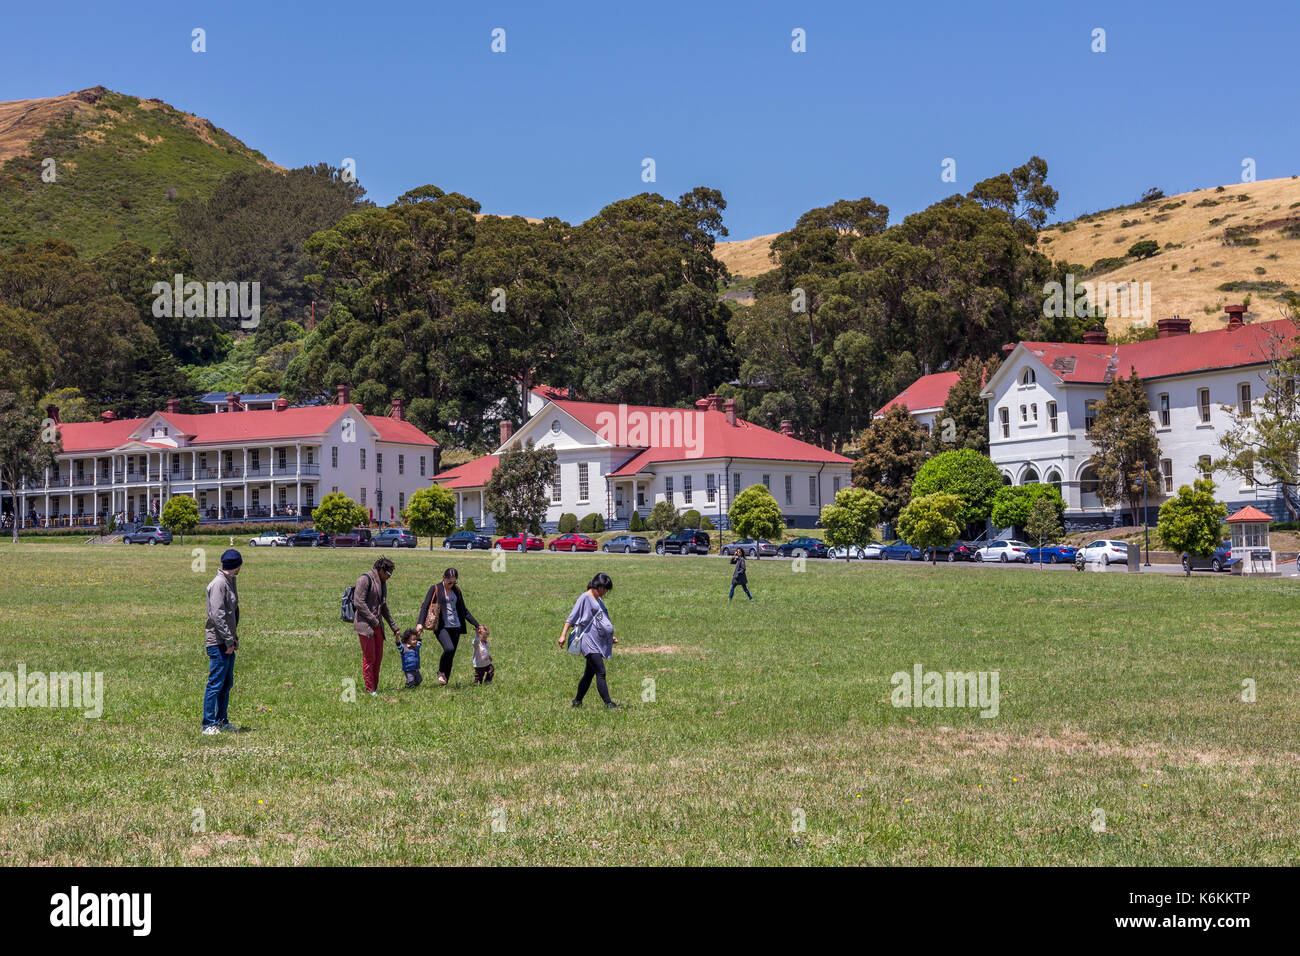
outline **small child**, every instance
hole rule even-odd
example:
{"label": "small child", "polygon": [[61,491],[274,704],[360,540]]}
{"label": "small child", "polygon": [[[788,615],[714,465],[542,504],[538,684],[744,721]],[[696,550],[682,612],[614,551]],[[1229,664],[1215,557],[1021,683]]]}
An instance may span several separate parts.
{"label": "small child", "polygon": [[486,625],[480,624],[476,626],[473,647],[473,662],[475,673],[474,684],[491,683],[494,675],[494,667],[488,645],[488,640],[490,632]]}
{"label": "small child", "polygon": [[412,628],[408,628],[402,633],[398,643],[401,656],[402,669],[406,679],[405,689],[412,689],[418,686],[422,681],[422,676],[420,670],[420,649],[422,642],[417,631]]}

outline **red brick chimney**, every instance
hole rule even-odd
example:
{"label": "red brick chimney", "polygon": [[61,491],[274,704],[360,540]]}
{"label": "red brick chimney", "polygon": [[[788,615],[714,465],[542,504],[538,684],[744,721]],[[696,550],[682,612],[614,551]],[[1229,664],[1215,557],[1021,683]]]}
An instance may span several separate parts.
{"label": "red brick chimney", "polygon": [[782,420],[780,423],[780,433],[785,436],[790,437],[794,437],[794,431],[792,422],[789,420]]}
{"label": "red brick chimney", "polygon": [[395,397],[391,402],[391,406],[389,416],[399,421],[404,421],[404,400]]}
{"label": "red brick chimney", "polygon": [[709,411],[713,406],[709,398],[701,398],[695,402],[695,408],[700,411]]}
{"label": "red brick chimney", "polygon": [[1160,319],[1157,323],[1157,338],[1161,339],[1181,335],[1190,334],[1191,319],[1183,319],[1175,315],[1174,317]]}
{"label": "red brick chimney", "polygon": [[706,398],[711,408],[718,411],[724,411],[724,401],[721,395],[717,393],[710,393]]}
{"label": "red brick chimney", "polygon": [[273,401],[273,409],[277,412],[281,412],[287,409],[289,405],[288,399],[278,398]]}
{"label": "red brick chimney", "polygon": [[499,444],[503,445],[509,440],[513,433],[513,423],[508,420],[501,420],[499,424]]}
{"label": "red brick chimney", "polygon": [[171,414],[176,414],[180,412],[179,404],[179,400],[175,398],[170,398],[166,400],[165,408],[165,412]]}
{"label": "red brick chimney", "polygon": [[346,405],[350,403],[350,386],[346,384],[339,384],[337,387],[337,404],[342,405]]}
{"label": "red brick chimney", "polygon": [[1005,343],[1001,348],[1002,351],[1007,354],[1011,353],[1016,347],[1017,343]]}
{"label": "red brick chimney", "polygon": [[1233,305],[1227,305],[1224,307],[1229,316],[1227,328],[1231,329],[1236,329],[1241,328],[1244,324],[1244,314],[1247,307],[1243,304],[1237,304]]}
{"label": "red brick chimney", "polygon": [[724,405],[727,424],[732,426],[736,426],[736,400],[733,398],[726,398]]}
{"label": "red brick chimney", "polygon": [[109,423],[116,420],[116,416],[114,412],[110,410],[101,413],[100,419],[104,423]]}
{"label": "red brick chimney", "polygon": [[239,393],[227,393],[225,398],[226,410],[228,412],[234,412],[239,410]]}
{"label": "red brick chimney", "polygon": [[51,404],[46,406],[47,417],[53,420],[56,424],[60,424],[61,422],[58,405]]}
{"label": "red brick chimney", "polygon": [[1106,329],[1097,329],[1085,331],[1083,338],[1084,344],[1095,345],[1104,345],[1107,343],[1108,333]]}

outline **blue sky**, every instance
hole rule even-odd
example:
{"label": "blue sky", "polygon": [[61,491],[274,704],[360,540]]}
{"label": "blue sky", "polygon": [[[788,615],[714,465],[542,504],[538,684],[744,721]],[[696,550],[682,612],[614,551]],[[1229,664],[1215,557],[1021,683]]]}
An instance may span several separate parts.
{"label": "blue sky", "polygon": [[[1131,201],[1150,185],[1173,192],[1239,181],[1244,157],[1255,159],[1258,179],[1300,173],[1296,53],[1300,32],[1295,3],[1124,2],[892,3],[445,3],[132,3],[121,8],[72,0],[59,6],[9,4],[0,36],[0,100],[50,96],[99,84],[204,116],[285,167],[352,157],[371,198],[382,204],[425,182],[472,195],[486,211],[583,220],[611,201],[649,189],[674,199],[697,184],[717,187],[729,203],[725,221],[734,239],[786,229],[805,209],[866,195],[890,207],[892,221],[1039,153],[1061,198],[1056,219]],[[191,52],[191,30],[206,30],[207,52]],[[1091,52],[1093,28],[1106,30],[1106,53]],[[956,183],[940,181],[943,159],[956,160]],[[491,52],[492,29],[505,29],[506,52]],[[656,183],[642,182],[642,159],[655,159]],[[793,29],[806,30],[806,53],[791,51]]]}

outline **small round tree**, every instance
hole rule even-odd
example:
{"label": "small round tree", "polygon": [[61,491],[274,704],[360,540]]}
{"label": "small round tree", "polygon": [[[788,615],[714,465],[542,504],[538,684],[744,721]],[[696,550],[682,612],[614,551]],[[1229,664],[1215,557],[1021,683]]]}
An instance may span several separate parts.
{"label": "small round tree", "polygon": [[1036,483],[1022,486],[1002,486],[994,496],[991,513],[994,524],[999,527],[1013,526],[1019,528],[1025,528],[1035,505],[1040,500],[1045,500],[1056,510],[1058,518],[1064,515],[1065,503],[1059,492],[1053,485]]}
{"label": "small round tree", "polygon": [[863,547],[870,542],[884,505],[883,497],[865,488],[849,487],[840,490],[835,496],[832,504],[823,507],[820,518],[827,542],[834,547],[845,548],[847,561],[849,546]]}
{"label": "small round tree", "polygon": [[335,492],[326,495],[313,512],[314,527],[333,538],[338,535],[347,533],[368,522],[368,514],[363,507],[342,492]]}
{"label": "small round tree", "polygon": [[914,547],[922,551],[930,551],[932,563],[936,560],[938,548],[950,546],[960,533],[961,526],[957,520],[964,507],[963,501],[955,495],[939,492],[914,498],[900,514],[897,523],[900,537]]}
{"label": "small round tree", "polygon": [[578,521],[576,515],[569,513],[565,513],[561,515],[558,524],[558,533],[563,534],[571,533],[577,531]]}
{"label": "small round tree", "polygon": [[1153,240],[1143,240],[1133,244],[1128,251],[1128,255],[1136,258],[1140,260],[1151,257],[1159,251],[1159,245],[1157,241]]}
{"label": "small round tree", "polygon": [[1165,547],[1184,556],[1184,572],[1190,576],[1191,565],[1186,556],[1207,557],[1218,547],[1221,537],[1221,526],[1227,514],[1227,507],[1214,499],[1214,482],[1208,478],[1196,479],[1193,486],[1182,485],[1175,496],[1164,503],[1158,512],[1157,536]]}
{"label": "small round tree", "polygon": [[433,537],[438,536],[446,537],[454,528],[455,506],[455,498],[449,490],[441,486],[433,485],[416,491],[411,497],[406,511],[408,523],[413,533],[419,536],[429,536],[429,549],[433,549]]}
{"label": "small round tree", "polygon": [[992,505],[997,492],[1003,487],[1001,472],[988,457],[972,449],[957,449],[936,454],[922,465],[914,478],[911,491],[913,498],[938,493],[953,494],[962,500],[963,505],[956,519],[963,526],[989,518]]}
{"label": "small round tree", "polygon": [[728,512],[732,530],[742,538],[762,538],[779,540],[782,536],[785,524],[784,517],[777,503],[765,485],[755,484],[745,489],[735,497]]}
{"label": "small round tree", "polygon": [[193,533],[198,527],[200,518],[198,506],[193,497],[186,495],[178,495],[170,498],[163,508],[161,519],[162,526],[180,537],[183,543],[183,536],[188,533]]}
{"label": "small round tree", "polygon": [[699,529],[701,526],[701,513],[697,510],[693,508],[686,511],[682,514],[682,528],[687,529]]}
{"label": "small round tree", "polygon": [[670,503],[666,501],[658,501],[653,507],[646,521],[646,525],[650,530],[660,532],[671,532],[679,529],[681,525],[681,518],[676,508]]}

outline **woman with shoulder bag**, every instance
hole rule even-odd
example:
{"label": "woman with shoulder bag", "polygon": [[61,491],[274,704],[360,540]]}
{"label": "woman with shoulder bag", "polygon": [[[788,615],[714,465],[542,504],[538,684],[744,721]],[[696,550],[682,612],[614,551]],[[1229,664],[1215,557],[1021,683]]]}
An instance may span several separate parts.
{"label": "woman with shoulder bag", "polygon": [[458,571],[454,568],[447,568],[439,582],[430,588],[421,606],[417,634],[427,630],[435,635],[442,648],[437,677],[439,685],[446,685],[451,675],[451,669],[459,639],[467,630],[467,623],[475,626],[476,630],[483,627],[467,609],[458,581]]}

